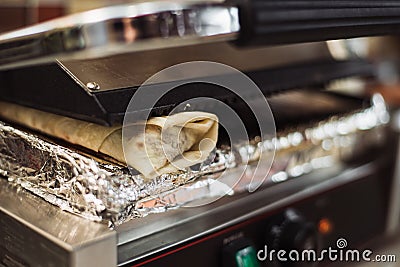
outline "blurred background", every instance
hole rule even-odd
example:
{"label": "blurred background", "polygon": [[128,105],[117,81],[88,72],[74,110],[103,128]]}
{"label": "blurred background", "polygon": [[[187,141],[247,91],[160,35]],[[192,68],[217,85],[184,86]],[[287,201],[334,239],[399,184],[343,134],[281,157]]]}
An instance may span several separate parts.
{"label": "blurred background", "polygon": [[66,1],[62,0],[0,0],[0,32],[4,32],[21,27],[55,18],[60,16],[87,10],[117,3],[126,2],[121,0],[70,0]]}

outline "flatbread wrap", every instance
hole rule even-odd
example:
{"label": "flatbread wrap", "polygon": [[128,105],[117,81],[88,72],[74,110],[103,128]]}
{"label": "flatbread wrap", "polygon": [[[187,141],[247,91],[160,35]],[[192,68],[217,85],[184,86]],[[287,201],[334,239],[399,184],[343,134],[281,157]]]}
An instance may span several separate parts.
{"label": "flatbread wrap", "polygon": [[0,101],[0,116],[5,119],[46,134],[112,157],[123,164],[127,164],[142,173],[144,177],[150,179],[165,173],[170,173],[203,162],[215,147],[218,136],[218,119],[216,115],[205,112],[184,112],[167,116],[150,118],[149,120],[135,123],[129,126],[133,128],[133,135],[122,139],[122,126],[108,127],[71,118],[61,116],[14,104]]}

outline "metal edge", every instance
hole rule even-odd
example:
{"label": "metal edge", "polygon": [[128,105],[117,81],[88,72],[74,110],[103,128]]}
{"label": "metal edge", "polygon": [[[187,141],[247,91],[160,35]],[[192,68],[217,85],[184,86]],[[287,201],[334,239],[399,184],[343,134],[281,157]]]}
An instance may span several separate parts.
{"label": "metal edge", "polygon": [[180,241],[163,247],[149,252],[150,253],[143,254],[136,258],[118,263],[118,267],[124,265],[140,260],[168,249],[198,238],[212,233],[241,222],[253,217],[263,214],[275,209],[289,205],[297,201],[323,192],[361,179],[372,172],[375,166],[372,162],[361,166],[341,173],[332,178],[309,187],[303,190],[264,207],[253,211],[235,219],[219,225],[197,234],[191,236],[191,237],[180,240]]}
{"label": "metal edge", "polygon": [[[31,64],[41,63],[54,60],[54,57],[81,59],[87,57],[91,58],[111,55],[131,51],[139,51],[209,42],[228,41],[234,39],[240,28],[237,7],[222,5],[215,2],[160,2],[154,2],[130,4],[107,7],[71,15],[0,35],[0,69],[6,69]],[[134,21],[146,21],[146,26],[140,25]]]}
{"label": "metal edge", "polygon": [[[94,222],[59,209],[59,208],[47,202],[41,198],[17,186],[13,190],[13,186],[4,178],[0,177],[0,186],[4,183],[13,191],[17,190],[18,194],[23,194],[29,197],[24,197],[24,203],[27,203],[25,208],[29,208],[29,203],[34,205],[36,202],[29,198],[35,199],[44,205],[37,208],[39,209],[50,208],[49,212],[56,212],[51,216],[63,216],[64,225],[68,225],[67,221],[69,217],[76,221],[82,221],[85,226],[88,224],[98,225],[102,229],[100,233],[92,238],[70,243],[55,236],[51,233],[47,231],[41,226],[37,225],[34,220],[29,220],[29,213],[34,211],[27,209],[23,209],[22,214],[21,213],[21,208],[17,201],[12,205],[6,205],[2,202],[0,202],[0,211],[11,218],[47,239],[58,245],[60,247],[72,252],[81,250],[93,246],[93,244],[109,239],[116,240],[116,231],[112,230],[105,225],[101,226],[101,224]],[[15,195],[10,197],[20,199],[22,196]],[[6,194],[10,192],[6,187],[5,192],[0,192]],[[115,241],[114,246],[117,245]]]}

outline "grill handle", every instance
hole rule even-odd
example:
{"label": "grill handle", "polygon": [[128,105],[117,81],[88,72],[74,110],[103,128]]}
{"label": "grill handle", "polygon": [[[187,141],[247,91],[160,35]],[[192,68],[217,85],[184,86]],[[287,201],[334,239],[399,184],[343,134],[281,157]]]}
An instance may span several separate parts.
{"label": "grill handle", "polygon": [[395,34],[400,33],[400,1],[374,1],[364,0],[342,1],[312,0],[314,1],[266,0],[248,0],[239,6],[239,18],[241,27],[241,31],[237,43],[240,45],[268,45],[320,41],[358,37]]}

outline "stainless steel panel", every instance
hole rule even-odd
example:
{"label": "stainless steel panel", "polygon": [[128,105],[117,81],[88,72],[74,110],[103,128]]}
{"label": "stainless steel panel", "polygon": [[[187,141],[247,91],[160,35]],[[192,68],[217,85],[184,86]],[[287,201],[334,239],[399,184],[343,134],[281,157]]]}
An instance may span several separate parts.
{"label": "stainless steel panel", "polygon": [[33,26],[0,35],[0,68],[9,68],[54,60],[54,56],[61,57],[90,58],[125,53],[129,51],[139,51],[201,43],[232,40],[235,38],[240,29],[237,7],[231,7],[224,5],[215,5],[216,1],[209,1],[205,2],[191,1],[170,2],[162,1],[158,2],[152,1],[107,7],[71,15]]}
{"label": "stainless steel panel", "polygon": [[11,184],[5,179],[0,178],[0,262],[14,262],[36,266],[89,266],[88,262],[92,266],[113,266],[117,263],[116,248],[116,232],[109,229],[107,225],[96,223],[68,213],[54,206],[18,187]]}
{"label": "stainless steel panel", "polygon": [[180,209],[159,214],[155,214],[120,225],[115,229],[118,233],[118,264],[122,265],[130,262],[134,259],[139,260],[159,251],[214,232],[256,216],[291,204],[295,202],[362,178],[371,174],[375,171],[375,165],[371,163],[355,168],[345,168],[339,165],[303,176],[293,180],[254,192],[231,197],[227,196],[209,205],[193,208]]}

